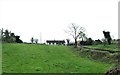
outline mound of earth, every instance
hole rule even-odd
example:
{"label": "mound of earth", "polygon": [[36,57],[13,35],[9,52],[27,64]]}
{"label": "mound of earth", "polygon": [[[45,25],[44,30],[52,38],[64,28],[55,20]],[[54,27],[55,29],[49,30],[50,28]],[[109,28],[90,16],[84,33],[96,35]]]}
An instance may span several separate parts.
{"label": "mound of earth", "polygon": [[120,75],[120,68],[117,68],[113,69],[105,73],[105,75]]}

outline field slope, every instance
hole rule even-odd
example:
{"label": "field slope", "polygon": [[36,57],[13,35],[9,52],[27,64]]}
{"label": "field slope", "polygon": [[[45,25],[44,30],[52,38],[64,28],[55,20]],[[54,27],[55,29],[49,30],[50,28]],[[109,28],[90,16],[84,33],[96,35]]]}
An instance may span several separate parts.
{"label": "field slope", "polygon": [[113,51],[114,52],[119,51],[118,44],[113,44],[109,45],[99,44],[101,45],[96,45],[84,46],[85,47],[93,49],[97,49],[105,51],[105,50],[108,51]]}
{"label": "field slope", "polygon": [[112,67],[111,64],[104,63],[100,62],[96,62],[86,58],[83,58],[79,56],[74,54],[70,48],[66,46],[59,46],[45,45],[27,44],[3,44],[3,51],[2,49],[3,58],[2,56],[3,61],[2,68],[3,68],[3,72],[8,73],[104,73]]}

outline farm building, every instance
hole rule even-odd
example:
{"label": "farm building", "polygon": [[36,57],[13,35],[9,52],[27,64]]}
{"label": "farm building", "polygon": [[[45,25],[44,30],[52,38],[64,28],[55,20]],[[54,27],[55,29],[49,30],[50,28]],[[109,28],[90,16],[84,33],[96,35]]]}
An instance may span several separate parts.
{"label": "farm building", "polygon": [[64,45],[65,43],[65,41],[63,40],[46,40],[46,43],[50,45],[50,44],[57,45]]}

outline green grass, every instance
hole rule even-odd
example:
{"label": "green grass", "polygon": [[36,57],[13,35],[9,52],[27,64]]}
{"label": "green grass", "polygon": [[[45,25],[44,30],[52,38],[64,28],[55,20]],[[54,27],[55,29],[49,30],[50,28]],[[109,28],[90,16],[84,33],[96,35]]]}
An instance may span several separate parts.
{"label": "green grass", "polygon": [[71,49],[70,51],[70,48],[66,46],[56,46],[44,45],[26,44],[3,44],[3,52],[2,50],[3,58],[3,65],[2,63],[3,72],[8,73],[104,73],[112,67],[112,65],[110,64],[94,61],[91,60],[86,58],[83,58],[73,53]]}
{"label": "green grass", "polygon": [[100,44],[98,45],[96,45],[84,46],[85,47],[96,49],[98,49],[109,50],[114,51],[119,51],[118,46],[117,44],[106,45]]}

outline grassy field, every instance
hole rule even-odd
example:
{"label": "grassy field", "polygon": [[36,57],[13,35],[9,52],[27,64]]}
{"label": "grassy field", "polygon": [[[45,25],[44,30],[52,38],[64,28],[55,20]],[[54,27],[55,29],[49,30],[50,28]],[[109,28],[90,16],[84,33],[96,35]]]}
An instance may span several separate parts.
{"label": "grassy field", "polygon": [[2,63],[3,72],[8,73],[104,73],[112,67],[112,65],[110,64],[94,61],[91,60],[86,58],[83,58],[73,53],[72,50],[69,49],[72,49],[66,46],[56,46],[44,45],[26,44],[3,44],[3,48],[2,52],[3,56],[3,65]]}
{"label": "grassy field", "polygon": [[85,47],[96,49],[107,50],[115,51],[119,51],[118,46],[117,44],[113,44],[109,45],[99,44],[101,45],[96,45],[84,46]]}

